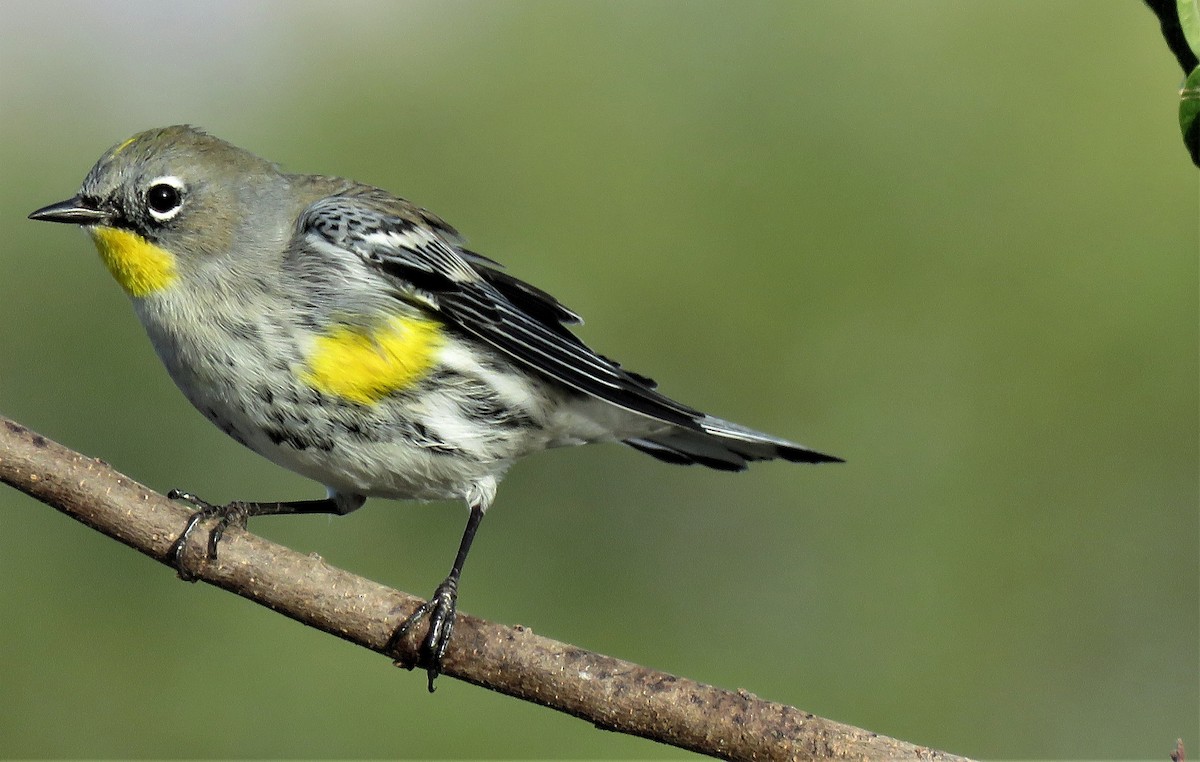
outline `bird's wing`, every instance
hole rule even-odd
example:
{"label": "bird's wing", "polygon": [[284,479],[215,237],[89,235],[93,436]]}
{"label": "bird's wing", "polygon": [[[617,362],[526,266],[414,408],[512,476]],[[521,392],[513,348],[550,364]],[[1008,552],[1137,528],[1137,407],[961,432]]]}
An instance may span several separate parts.
{"label": "bird's wing", "polygon": [[372,189],[358,193],[332,196],[316,201],[302,215],[297,233],[312,250],[330,250],[353,254],[388,280],[400,294],[414,298],[441,316],[442,320],[506,355],[520,366],[622,408],[672,424],[699,431],[702,414],[655,391],[651,380],[630,372],[588,348],[565,327],[580,322],[579,316],[547,293],[504,272],[496,262],[464,249],[455,230],[428,212]]}

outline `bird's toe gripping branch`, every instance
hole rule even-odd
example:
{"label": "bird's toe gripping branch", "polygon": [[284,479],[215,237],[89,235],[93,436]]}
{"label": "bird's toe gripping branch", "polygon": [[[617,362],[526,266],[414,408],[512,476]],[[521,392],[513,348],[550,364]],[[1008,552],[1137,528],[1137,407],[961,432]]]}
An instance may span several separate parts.
{"label": "bird's toe gripping branch", "polygon": [[[426,669],[428,676],[428,691],[435,691],[435,680],[442,670],[442,660],[449,644],[456,616],[457,578],[449,577],[438,586],[431,598],[416,609],[393,633],[386,646],[386,651],[396,659],[396,664],[411,669],[418,666]],[[419,648],[415,662],[400,654],[401,644],[423,619],[428,619],[428,628]]]}
{"label": "bird's toe gripping branch", "polygon": [[224,505],[215,505],[207,502],[190,493],[175,489],[171,489],[166,496],[170,499],[188,503],[198,508],[188,521],[184,529],[167,552],[166,560],[176,571],[179,577],[186,581],[196,581],[197,575],[184,566],[184,550],[190,537],[200,523],[211,518],[219,519],[210,531],[207,543],[206,560],[211,561],[216,558],[218,545],[228,527],[234,525],[244,528],[251,511],[250,504],[235,501]]}

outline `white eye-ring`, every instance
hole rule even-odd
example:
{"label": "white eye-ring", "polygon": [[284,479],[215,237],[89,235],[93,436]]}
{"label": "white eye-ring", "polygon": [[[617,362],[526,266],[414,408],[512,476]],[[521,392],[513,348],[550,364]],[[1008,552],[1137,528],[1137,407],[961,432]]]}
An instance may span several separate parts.
{"label": "white eye-ring", "polygon": [[155,220],[162,222],[169,220],[177,214],[182,206],[185,188],[184,184],[179,178],[172,176],[164,176],[155,179],[151,182],[145,196],[145,200],[148,211]]}

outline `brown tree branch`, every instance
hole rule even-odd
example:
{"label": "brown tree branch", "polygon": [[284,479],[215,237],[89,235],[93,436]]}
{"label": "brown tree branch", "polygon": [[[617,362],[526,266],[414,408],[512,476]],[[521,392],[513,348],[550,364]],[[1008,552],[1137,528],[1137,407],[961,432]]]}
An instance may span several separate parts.
{"label": "brown tree branch", "polygon": [[[511,628],[460,614],[444,663],[446,675],[570,714],[606,729],[635,735],[715,757],[753,760],[896,759],[959,760],[964,758],[924,748],[815,716],[786,705],[765,701],[745,692],[726,691],[544,638],[522,627]],[[318,557],[298,553],[241,530],[230,529],[215,562],[205,564],[194,551],[189,558],[199,578],[261,604],[301,622],[381,654],[393,627],[422,600],[332,567]],[[0,415],[0,480],[161,562],[183,528],[190,511],[115,471],[102,461],[82,456]]]}

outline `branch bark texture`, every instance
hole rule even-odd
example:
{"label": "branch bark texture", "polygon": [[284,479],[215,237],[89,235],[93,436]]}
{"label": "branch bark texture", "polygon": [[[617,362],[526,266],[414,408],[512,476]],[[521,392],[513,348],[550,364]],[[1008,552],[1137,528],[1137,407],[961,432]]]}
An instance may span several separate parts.
{"label": "branch bark texture", "polygon": [[[765,701],[743,691],[727,691],[538,636],[526,628],[503,626],[460,613],[444,663],[444,674],[572,715],[605,729],[635,735],[715,757],[754,760],[895,759],[956,760],[965,759],[822,718],[782,704]],[[200,559],[202,542],[194,542],[188,559],[199,578],[309,625],[381,654],[392,630],[422,600],[327,565],[321,558],[293,551],[233,527],[222,542],[216,562]],[[0,415],[0,480],[89,526],[161,562],[189,516],[189,510],[121,474],[102,461],[85,457]]]}

